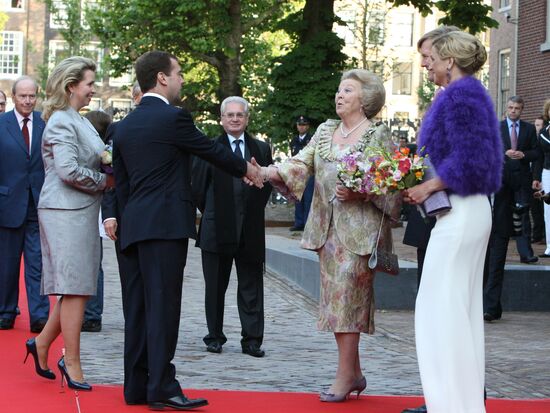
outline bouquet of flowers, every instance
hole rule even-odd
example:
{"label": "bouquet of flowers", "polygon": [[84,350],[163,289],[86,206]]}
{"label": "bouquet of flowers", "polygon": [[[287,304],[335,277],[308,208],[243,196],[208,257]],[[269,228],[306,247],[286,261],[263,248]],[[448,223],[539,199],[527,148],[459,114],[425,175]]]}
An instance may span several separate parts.
{"label": "bouquet of flowers", "polygon": [[112,145],[108,144],[107,144],[101,154],[101,169],[104,173],[109,174],[113,174],[112,161]]}
{"label": "bouquet of flowers", "polygon": [[409,188],[422,181],[426,167],[423,157],[416,155],[410,158],[398,149],[392,152],[382,147],[367,147],[365,151],[351,151],[340,158],[337,167],[337,176],[344,186],[355,192],[366,193],[381,195]]}

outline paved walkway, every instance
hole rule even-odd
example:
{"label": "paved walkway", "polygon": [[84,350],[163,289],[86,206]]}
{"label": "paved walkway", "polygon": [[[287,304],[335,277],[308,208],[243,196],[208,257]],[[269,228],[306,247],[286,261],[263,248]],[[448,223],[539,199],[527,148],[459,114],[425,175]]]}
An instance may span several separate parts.
{"label": "paved walkway", "polygon": [[[330,385],[335,373],[337,354],[333,335],[316,331],[316,304],[273,275],[265,275],[265,359],[255,359],[240,352],[240,326],[236,305],[236,277],[232,276],[226,299],[225,332],[228,338],[222,354],[206,353],[202,338],[206,332],[203,303],[204,286],[198,249],[190,245],[185,276],[179,343],[175,359],[179,380],[184,388],[228,389],[272,391],[316,392]],[[505,313],[503,320],[486,326],[487,344],[487,385],[489,397],[520,398],[550,398],[550,313]],[[368,392],[372,394],[394,394],[409,395],[422,394],[415,354],[412,312],[394,312],[378,311],[376,315],[376,332],[373,336],[363,335],[360,346],[362,366],[368,381]],[[118,274],[113,244],[104,241],[105,309],[102,333],[82,333],[82,350],[83,366],[87,379],[94,383],[122,383],[122,357],[123,323]],[[269,229],[270,233],[289,233],[287,228]]]}

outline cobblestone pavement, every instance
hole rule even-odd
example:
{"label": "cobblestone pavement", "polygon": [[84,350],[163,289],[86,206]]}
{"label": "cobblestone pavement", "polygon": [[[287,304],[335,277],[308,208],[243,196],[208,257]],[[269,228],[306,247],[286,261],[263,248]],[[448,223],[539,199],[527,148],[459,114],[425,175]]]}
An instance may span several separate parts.
{"label": "cobblestone pavement", "polygon": [[[258,359],[242,354],[240,350],[240,325],[236,305],[236,276],[232,276],[226,299],[225,332],[228,338],[222,354],[206,353],[202,338],[206,332],[203,303],[204,284],[200,262],[200,251],[190,244],[185,276],[179,341],[175,361],[179,380],[184,388],[225,389],[276,391],[316,392],[330,385],[335,373],[337,354],[333,335],[316,330],[316,304],[273,275],[267,274],[265,278],[265,331],[264,346],[266,357]],[[486,326],[487,344],[487,385],[489,397],[522,398],[550,398],[550,313],[505,313],[503,320]],[[378,311],[376,315],[377,332],[373,336],[363,335],[360,346],[362,366],[368,381],[368,391],[372,394],[422,394],[415,354],[412,312]],[[105,305],[102,333],[82,333],[82,358],[86,378],[93,383],[123,383],[122,367],[123,323],[118,274],[113,244],[104,241]],[[287,231],[286,227],[270,232]]]}

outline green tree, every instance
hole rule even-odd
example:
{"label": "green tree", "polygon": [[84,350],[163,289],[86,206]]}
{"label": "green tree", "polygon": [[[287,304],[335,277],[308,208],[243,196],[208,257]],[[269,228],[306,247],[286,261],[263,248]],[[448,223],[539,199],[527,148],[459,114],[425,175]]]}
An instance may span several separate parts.
{"label": "green tree", "polygon": [[255,66],[255,59],[261,61],[268,48],[262,33],[269,30],[271,23],[281,16],[288,0],[260,0],[252,2],[237,0],[99,0],[97,10],[88,17],[93,31],[110,51],[109,63],[116,75],[125,72],[143,52],[156,48],[171,52],[180,59],[189,79],[185,87],[186,104],[190,109],[202,112],[217,113],[219,102],[229,95],[243,95],[243,72],[249,72],[249,68]]}
{"label": "green tree", "polygon": [[274,92],[268,96],[262,109],[271,112],[266,124],[266,133],[280,150],[286,150],[291,136],[295,133],[294,122],[297,116],[304,115],[310,118],[314,126],[328,118],[334,117],[334,94],[339,82],[339,76],[344,68],[347,56],[342,53],[343,41],[331,30],[336,20],[333,0],[308,0],[302,10],[289,16],[282,25],[296,44],[289,53],[275,60],[270,79]]}
{"label": "green tree", "polygon": [[392,3],[394,7],[405,5],[411,5],[418,9],[424,17],[431,14],[434,7],[438,9],[446,15],[437,22],[443,25],[454,25],[473,34],[479,33],[489,28],[494,28],[498,27],[498,22],[490,17],[490,12],[492,11],[492,7],[486,4],[484,0],[385,0],[389,3]]}

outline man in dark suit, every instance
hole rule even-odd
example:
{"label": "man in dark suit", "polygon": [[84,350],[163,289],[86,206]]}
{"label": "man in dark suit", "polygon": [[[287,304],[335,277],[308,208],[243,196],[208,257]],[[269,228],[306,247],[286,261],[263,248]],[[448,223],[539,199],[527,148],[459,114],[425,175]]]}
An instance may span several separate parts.
{"label": "man in dark suit", "polygon": [[[292,231],[303,231],[308,217],[314,190],[314,178],[312,175],[308,180],[307,184],[302,196],[301,200],[295,203],[295,218],[294,225],[289,229]],[[292,140],[290,144],[291,155],[294,156],[298,154],[309,142],[313,135],[309,132],[310,122],[308,118],[302,115],[297,118],[296,123],[298,134]]]}
{"label": "man in dark suit", "polygon": [[[205,302],[208,333],[203,339],[209,352],[221,353],[223,345],[227,340],[223,332],[224,302],[233,262],[235,262],[238,280],[237,303],[242,328],[241,351],[255,357],[264,357],[264,352],[261,348],[264,330],[263,276],[265,257],[265,229],[264,210],[271,192],[271,185],[267,184],[262,188],[249,188],[241,181],[200,159],[195,159],[192,177],[193,198],[202,215],[197,242],[197,246],[201,248],[202,263],[205,282]],[[244,98],[233,96],[225,99],[221,105],[221,123],[225,132],[216,140],[244,159],[255,158],[259,165],[264,166],[272,164],[271,150],[268,144],[254,138],[245,132],[249,118],[249,104]]]}
{"label": "man in dark suit", "polygon": [[13,329],[18,303],[20,263],[23,253],[25,268],[25,281],[30,319],[30,328],[32,332],[41,332],[49,316],[49,297],[40,295],[40,288],[42,265],[37,206],[41,189],[44,181],[44,169],[41,152],[41,140],[45,124],[40,116],[40,112],[33,111],[36,103],[38,87],[36,82],[28,77],[21,77],[15,81],[12,90],[14,109],[0,116],[0,329]]}
{"label": "man in dark suit", "polygon": [[[502,309],[500,301],[503,283],[505,262],[509,240],[513,232],[513,216],[514,208],[522,208],[529,203],[532,196],[532,178],[529,164],[536,161],[539,156],[536,132],[534,126],[520,119],[524,103],[522,98],[518,96],[512,96],[507,103],[507,118],[500,123],[501,135],[505,152],[505,160],[503,178],[503,184],[499,192],[495,194],[493,209],[493,223],[491,237],[489,244],[490,252],[489,272],[484,288],[484,319],[489,322],[500,319],[502,315]],[[523,263],[532,263],[538,260],[533,254],[530,243],[530,237],[526,230],[527,225],[523,222],[523,234],[517,237],[517,246]],[[524,218],[529,219],[529,214],[523,210]]]}
{"label": "man in dark suit", "polygon": [[196,237],[195,212],[190,188],[191,154],[196,155],[209,161],[238,177],[245,176],[261,187],[262,180],[259,168],[234,155],[228,148],[207,138],[195,126],[189,113],[170,104],[180,102],[180,93],[183,80],[180,65],[175,57],[163,51],[150,51],[139,57],[135,65],[136,76],[144,94],[138,107],[117,124],[113,141],[113,163],[116,186],[117,205],[120,213],[120,249],[132,270],[121,276],[124,284],[125,332],[125,375],[124,396],[128,404],[148,403],[151,410],[173,409],[186,410],[206,405],[206,399],[190,400],[183,395],[172,361],[177,345],[181,304],[183,275],[187,255],[188,239]]}

